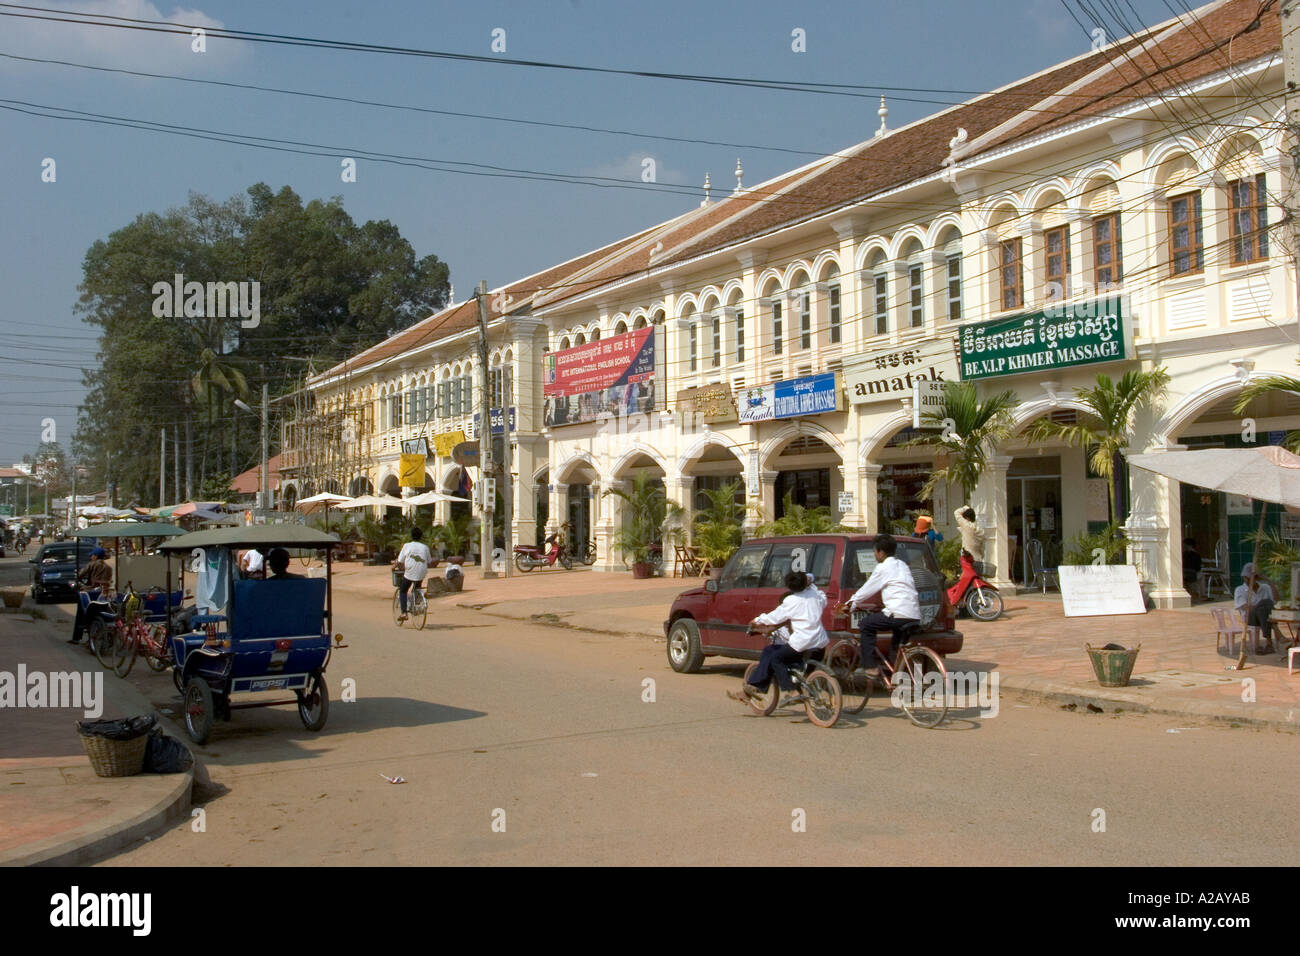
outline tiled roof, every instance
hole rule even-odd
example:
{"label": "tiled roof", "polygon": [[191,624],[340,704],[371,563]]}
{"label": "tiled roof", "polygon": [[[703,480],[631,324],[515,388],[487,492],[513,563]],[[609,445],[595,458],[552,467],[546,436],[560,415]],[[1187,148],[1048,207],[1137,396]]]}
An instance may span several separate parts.
{"label": "tiled roof", "polygon": [[[1087,119],[1281,49],[1281,21],[1278,4],[1271,0],[1261,14],[1261,0],[1221,0],[1133,37],[1129,37],[786,174],[515,283],[502,291],[513,298],[505,312],[553,305],[647,270],[682,261],[859,201],[940,171],[950,154],[949,142],[961,127],[968,135],[958,159],[963,163],[991,148]],[[330,375],[357,368],[473,326],[478,319],[473,299],[438,313],[331,370]]]}
{"label": "tiled roof", "polygon": [[[238,475],[231,482],[229,488],[234,493],[244,495],[256,494],[259,490],[260,480],[260,463]],[[267,477],[269,489],[273,491],[278,488],[279,482],[280,455],[275,455],[268,460],[268,472]]]}

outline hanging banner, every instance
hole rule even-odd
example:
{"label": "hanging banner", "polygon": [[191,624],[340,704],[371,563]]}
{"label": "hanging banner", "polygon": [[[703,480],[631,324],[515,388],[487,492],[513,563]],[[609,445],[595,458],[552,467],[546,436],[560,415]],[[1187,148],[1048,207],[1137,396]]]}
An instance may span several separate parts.
{"label": "hanging banner", "polygon": [[1107,298],[963,326],[960,335],[960,372],[962,380],[974,380],[1031,371],[1041,371],[1121,360],[1131,357],[1131,330],[1120,298]]}
{"label": "hanging banner", "polygon": [[642,329],[564,350],[544,356],[544,424],[549,427],[593,421],[610,415],[618,416],[649,412],[654,406],[655,328],[647,327]]}
{"label": "hanging banner", "polygon": [[768,385],[747,389],[739,396],[737,401],[739,422],[746,423],[812,415],[843,410],[837,372],[830,372],[780,381]]}
{"label": "hanging banner", "polygon": [[425,471],[426,457],[418,454],[402,454],[400,458],[399,473],[399,487],[423,488],[425,483]]}
{"label": "hanging banner", "polygon": [[466,441],[466,436],[463,430],[455,430],[434,435],[434,444],[436,453],[439,458],[450,457],[454,448],[458,445]]}
{"label": "hanging banner", "polygon": [[846,360],[843,372],[849,401],[854,405],[901,399],[910,396],[917,382],[934,382],[957,381],[958,373],[955,342],[953,336],[924,341],[908,347],[878,350]]}

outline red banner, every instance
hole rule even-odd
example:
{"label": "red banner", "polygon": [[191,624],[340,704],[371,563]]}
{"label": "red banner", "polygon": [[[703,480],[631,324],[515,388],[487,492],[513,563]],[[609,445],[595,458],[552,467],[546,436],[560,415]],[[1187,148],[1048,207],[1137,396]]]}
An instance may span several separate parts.
{"label": "red banner", "polygon": [[653,377],[655,365],[653,327],[648,327],[553,353],[545,357],[544,394],[548,396],[566,396],[598,391],[617,386],[643,382]]}

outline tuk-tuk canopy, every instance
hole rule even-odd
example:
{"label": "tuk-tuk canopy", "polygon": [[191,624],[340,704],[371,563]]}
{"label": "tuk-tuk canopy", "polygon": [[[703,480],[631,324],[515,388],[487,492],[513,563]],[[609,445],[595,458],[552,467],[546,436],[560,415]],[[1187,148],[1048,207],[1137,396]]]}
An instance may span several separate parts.
{"label": "tuk-tuk canopy", "polygon": [[185,529],[169,523],[127,520],[102,523],[73,531],[72,536],[76,538],[134,538],[169,537],[186,534]]}
{"label": "tuk-tuk canopy", "polygon": [[291,523],[220,528],[205,530],[182,535],[165,542],[159,549],[165,551],[186,552],[196,548],[233,548],[256,547],[260,549],[274,547],[297,548],[328,548],[340,543],[339,535]]}

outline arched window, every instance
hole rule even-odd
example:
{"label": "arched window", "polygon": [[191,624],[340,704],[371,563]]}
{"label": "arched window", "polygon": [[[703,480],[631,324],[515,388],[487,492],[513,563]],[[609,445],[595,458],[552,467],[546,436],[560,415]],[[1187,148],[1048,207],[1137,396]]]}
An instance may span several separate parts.
{"label": "arched window", "polygon": [[745,359],[746,331],[746,319],[744,305],[743,294],[740,289],[735,289],[731,298],[731,309],[733,314],[734,332],[735,360],[742,363]]}
{"label": "arched window", "polygon": [[1231,265],[1241,265],[1266,259],[1269,254],[1267,227],[1267,199],[1266,178],[1259,144],[1249,136],[1239,135],[1230,138],[1220,151],[1218,167],[1228,179],[1227,184]]}
{"label": "arched window", "polygon": [[840,274],[839,266],[834,263],[829,263],[823,275],[827,298],[827,322],[828,340],[831,345],[838,344],[842,341],[842,308]]}
{"label": "arched window", "polygon": [[625,321],[619,320],[615,327],[614,332],[615,335],[619,335],[624,334],[628,331],[628,327]]}
{"label": "arched window", "polygon": [[920,328],[924,326],[924,288],[922,256],[922,248],[920,242],[914,239],[904,247],[902,254],[905,265],[907,286],[907,328]]}
{"label": "arched window", "polygon": [[945,263],[947,316],[950,322],[959,322],[962,317],[962,265],[961,232],[954,228],[946,232],[940,244]]}

